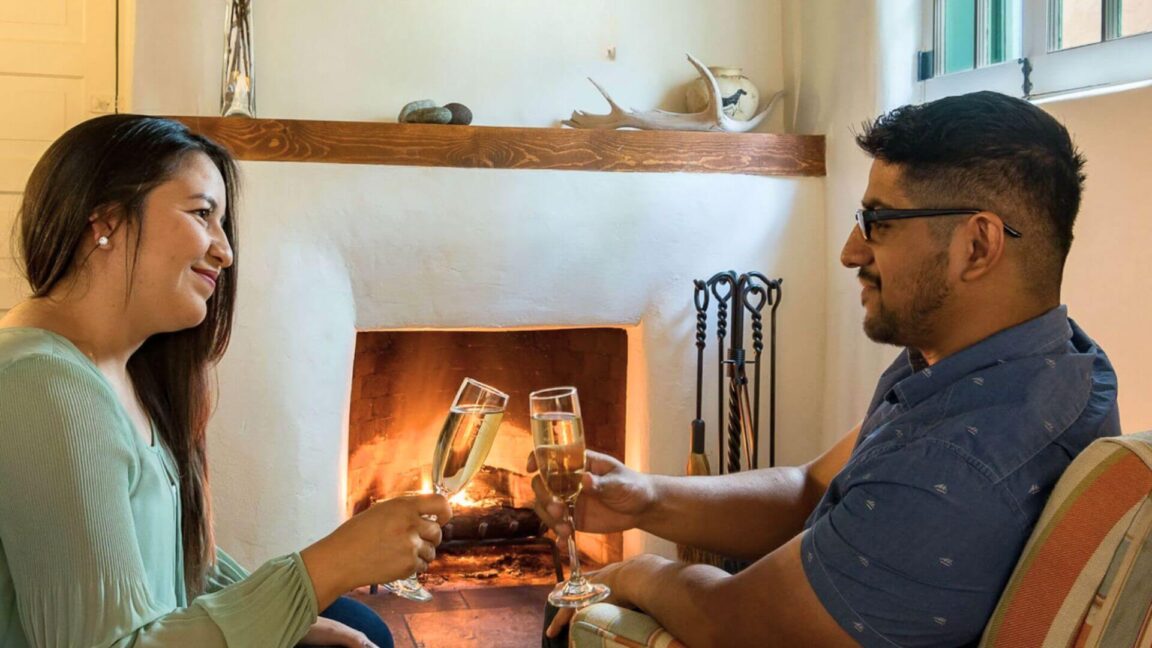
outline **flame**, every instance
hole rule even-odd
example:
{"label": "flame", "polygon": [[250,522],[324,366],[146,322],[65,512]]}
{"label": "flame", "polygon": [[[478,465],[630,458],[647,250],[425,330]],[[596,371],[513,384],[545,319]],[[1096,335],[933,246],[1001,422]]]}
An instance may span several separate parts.
{"label": "flame", "polygon": [[456,507],[464,508],[481,506],[481,502],[474,500],[470,495],[466,489],[449,498],[449,503]]}

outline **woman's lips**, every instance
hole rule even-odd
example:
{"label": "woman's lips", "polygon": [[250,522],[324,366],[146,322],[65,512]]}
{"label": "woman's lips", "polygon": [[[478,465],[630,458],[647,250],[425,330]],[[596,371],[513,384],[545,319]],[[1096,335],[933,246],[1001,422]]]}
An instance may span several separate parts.
{"label": "woman's lips", "polygon": [[217,282],[218,273],[210,271],[205,270],[193,269],[194,272],[209,283],[209,285],[213,288],[216,286]]}

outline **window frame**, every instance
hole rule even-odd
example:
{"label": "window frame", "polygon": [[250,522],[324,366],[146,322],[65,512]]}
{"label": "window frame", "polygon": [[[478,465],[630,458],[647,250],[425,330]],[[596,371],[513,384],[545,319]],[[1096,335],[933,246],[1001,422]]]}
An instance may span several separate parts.
{"label": "window frame", "polygon": [[[993,90],[1022,98],[1037,98],[1152,79],[1152,33],[1142,33],[1056,51],[1048,52],[1050,17],[1047,0],[1021,0],[1021,16],[1020,57],[984,67],[943,75],[938,69],[933,69],[933,76],[920,82],[922,100],[929,101],[946,96],[981,90]],[[933,52],[936,68],[940,66],[936,44],[942,42],[942,27],[938,26],[935,17],[941,0],[922,0],[922,50]],[[977,23],[977,59],[986,57],[981,25]],[[1030,69],[1026,77],[1024,70],[1026,61]],[[981,1],[977,0],[977,13],[981,11]],[[1107,5],[1113,0],[1101,0]]]}

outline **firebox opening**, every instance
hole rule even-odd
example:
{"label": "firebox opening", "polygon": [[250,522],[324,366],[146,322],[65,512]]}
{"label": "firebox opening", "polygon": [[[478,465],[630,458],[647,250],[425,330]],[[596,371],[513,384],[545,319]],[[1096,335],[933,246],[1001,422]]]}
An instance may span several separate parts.
{"label": "firebox opening", "polygon": [[[483,468],[464,491],[452,499],[455,524],[445,528],[445,540],[453,542],[454,550],[445,555],[480,554],[493,556],[479,572],[502,572],[494,584],[509,582],[508,573],[524,572],[524,580],[540,579],[540,569],[531,575],[513,555],[523,553],[524,543],[543,532],[531,508],[533,495],[525,465],[532,448],[528,410],[528,393],[550,386],[571,385],[578,387],[588,448],[624,459],[627,376],[627,331],[617,327],[502,331],[358,331],[351,389],[348,444],[347,513],[357,513],[375,501],[414,491],[430,492],[430,467],[437,434],[462,378],[471,377],[507,392],[511,399],[496,440]],[[604,564],[622,559],[622,534],[597,535],[580,533],[577,538],[581,551],[594,564]],[[550,561],[538,560],[545,576],[551,573]],[[461,567],[447,565],[456,574]]]}

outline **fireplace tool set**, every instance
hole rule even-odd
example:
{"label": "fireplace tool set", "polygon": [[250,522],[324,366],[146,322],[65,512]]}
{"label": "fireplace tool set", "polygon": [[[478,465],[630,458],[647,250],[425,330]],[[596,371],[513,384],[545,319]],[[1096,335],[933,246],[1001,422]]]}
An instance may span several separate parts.
{"label": "fireplace tool set", "polygon": [[[695,343],[697,351],[695,417],[691,424],[692,444],[687,473],[693,475],[710,473],[705,452],[705,422],[703,415],[705,360],[710,305],[715,307],[717,422],[722,427],[718,435],[718,474],[730,473],[759,467],[763,367],[768,364],[768,467],[775,465],[777,311],[782,297],[782,279],[769,279],[760,272],[749,272],[738,275],[733,270],[715,274],[707,280],[694,280],[694,303],[696,311]],[[680,559],[715,564],[731,571],[738,570],[741,566],[735,561],[708,554],[692,547],[680,546]],[[769,320],[767,364],[765,358],[765,309]],[[751,354],[745,347],[746,327],[751,331]]]}
{"label": "fireplace tool set", "polygon": [[[733,270],[716,274],[706,281],[695,280],[697,371],[696,396],[696,417],[692,422],[693,452],[702,452],[705,423],[702,417],[705,353],[710,302],[715,304],[717,363],[724,371],[717,371],[717,396],[718,418],[725,432],[718,435],[719,474],[758,468],[765,337],[764,328],[764,309],[769,306],[768,361],[768,466],[775,466],[776,354],[777,314],[782,294],[782,279],[769,279],[759,272],[748,272],[738,276]],[[750,323],[752,344],[751,357],[745,347],[746,321]],[[752,368],[751,381],[748,373],[750,364]]]}

